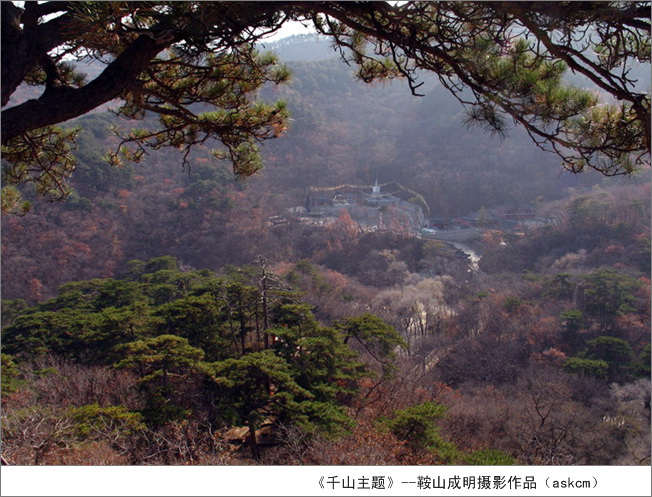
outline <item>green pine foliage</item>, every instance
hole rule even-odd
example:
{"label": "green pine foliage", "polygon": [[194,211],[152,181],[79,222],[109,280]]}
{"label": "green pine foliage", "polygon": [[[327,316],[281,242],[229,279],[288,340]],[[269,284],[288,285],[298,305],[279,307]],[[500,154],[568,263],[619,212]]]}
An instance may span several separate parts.
{"label": "green pine foliage", "polygon": [[70,416],[75,421],[74,432],[79,438],[88,441],[96,438],[101,439],[105,437],[125,437],[144,430],[145,426],[142,421],[142,417],[140,414],[128,411],[124,406],[111,406],[103,407],[97,404],[91,404],[78,407],[74,407],[70,409]]}
{"label": "green pine foliage", "polygon": [[[133,373],[143,404],[137,411],[148,428],[159,428],[173,422],[192,418],[194,412],[208,409],[214,422],[248,426],[254,433],[268,419],[296,425],[307,431],[334,435],[344,433],[354,424],[346,409],[356,397],[360,379],[373,376],[373,372],[347,343],[357,322],[358,335],[377,349],[387,369],[402,341],[394,329],[378,318],[369,314],[342,322],[332,328],[319,324],[308,304],[300,302],[298,295],[288,292],[269,292],[270,319],[267,329],[263,327],[263,299],[255,268],[231,269],[224,277],[208,271],[181,271],[173,257],[160,257],[146,262],[132,261],[124,279],[89,280],[62,285],[58,296],[33,307],[6,302],[4,307],[12,322],[2,330],[3,350],[23,363],[54,356],[81,364],[108,367]],[[15,367],[12,357],[3,355],[3,389],[11,390]],[[193,396],[185,395],[192,388]]]}
{"label": "green pine foliage", "polygon": [[403,349],[407,349],[407,343],[397,332],[393,327],[384,322],[379,317],[366,313],[358,317],[352,318],[346,318],[335,323],[336,328],[344,334],[344,342],[347,343],[352,339],[362,346],[367,353],[377,362],[381,365],[383,376],[391,376],[394,372],[393,362],[396,357],[397,350]]}
{"label": "green pine foliage", "polygon": [[[567,359],[564,364],[564,369],[572,373],[576,373],[614,381],[623,382],[632,379],[634,374],[638,372],[645,374],[645,371],[641,369],[634,360],[634,353],[629,342],[621,338],[610,336],[599,336],[586,342],[585,349],[575,356]],[[645,356],[644,348],[640,355]]]}
{"label": "green pine foliage", "polygon": [[498,450],[488,449],[490,450],[481,450],[475,451],[468,455],[464,456],[464,462],[469,465],[479,465],[483,466],[494,465],[505,466],[517,464],[517,461],[510,455]]}
{"label": "green pine foliage", "polygon": [[16,391],[18,386],[20,370],[10,354],[1,353],[1,371],[0,375],[1,387],[1,393],[2,397],[8,396]]}
{"label": "green pine foliage", "polygon": [[589,359],[578,357],[570,357],[564,363],[564,368],[567,372],[577,374],[593,377],[606,380],[609,369],[609,364],[603,360]]}
{"label": "green pine foliage", "polygon": [[457,460],[460,454],[455,445],[443,439],[435,422],[443,417],[447,407],[430,401],[394,411],[393,416],[383,421],[388,430],[401,440],[404,440],[413,451],[425,450],[434,453],[438,459],[444,463],[449,464]]}

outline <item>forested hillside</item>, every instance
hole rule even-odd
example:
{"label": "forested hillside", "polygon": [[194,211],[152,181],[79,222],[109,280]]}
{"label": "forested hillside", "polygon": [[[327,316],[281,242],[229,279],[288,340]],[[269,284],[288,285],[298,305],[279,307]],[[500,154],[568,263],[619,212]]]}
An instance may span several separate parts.
{"label": "forested hillside", "polygon": [[[130,127],[129,123],[103,111],[77,119],[81,129],[76,152],[80,161],[73,178],[74,195],[62,204],[43,202],[32,197],[32,212],[24,217],[6,217],[3,228],[3,272],[6,276],[5,299],[52,297],[62,283],[83,278],[112,275],[117,263],[171,254],[192,267],[217,269],[226,264],[245,264],[261,253],[277,261],[308,256],[306,244],[279,242],[277,233],[269,233],[268,218],[290,207],[305,205],[309,188],[396,181],[424,196],[431,217],[466,216],[479,209],[536,207],[567,197],[570,188],[585,188],[602,183],[606,188],[622,185],[624,180],[609,180],[597,174],[572,175],[555,167],[555,157],[540,151],[516,129],[503,140],[465,127],[462,109],[432,81],[425,97],[412,97],[400,81],[372,87],[354,80],[349,67],[334,59],[291,62],[293,81],[287,88],[275,89],[270,98],[285,98],[294,118],[288,135],[264,146],[265,169],[243,183],[234,178],[229,166],[216,161],[206,146],[192,154],[189,167],[181,167],[182,156],[171,149],[151,153],[143,163],[110,167],[102,157],[118,145],[110,126]],[[625,181],[629,185],[643,184],[650,179],[648,171]],[[287,43],[279,48],[281,54],[295,44]],[[253,229],[258,235],[253,239],[247,234]]]}
{"label": "forested hillside", "polygon": [[[412,97],[402,81],[368,86],[354,79],[349,68],[319,38],[299,37],[272,45],[294,73],[290,85],[264,89],[265,98],[286,100],[292,118],[288,134],[263,146],[264,169],[245,181],[234,177],[231,167],[210,154],[210,143],[193,150],[185,167],[177,150],[155,150],[141,163],[110,166],[102,157],[119,145],[110,127],[132,125],[103,110],[77,119],[79,164],[72,178],[73,194],[65,202],[49,203],[26,191],[32,210],[23,216],[9,215],[2,219],[2,403],[3,457],[16,464],[377,464],[650,464],[650,168],[644,168],[623,180],[589,172],[573,175],[556,166],[559,159],[536,148],[522,130],[512,129],[503,140],[466,126],[464,112],[435,79],[425,78],[424,97]],[[332,223],[311,222],[303,215],[310,189],[376,183],[398,183],[423,198],[427,219],[468,221],[481,233],[469,248],[392,229],[364,230],[345,212]],[[528,219],[499,220],[499,212],[528,212]],[[478,265],[467,256],[471,250],[481,256]]]}

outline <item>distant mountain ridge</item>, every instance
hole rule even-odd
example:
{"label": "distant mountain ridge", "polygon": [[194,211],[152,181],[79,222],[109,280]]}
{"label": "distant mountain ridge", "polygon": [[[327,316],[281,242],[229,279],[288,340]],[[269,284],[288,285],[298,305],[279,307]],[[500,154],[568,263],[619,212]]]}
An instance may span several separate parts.
{"label": "distant mountain ridge", "polygon": [[333,49],[328,37],[317,34],[301,34],[287,37],[274,42],[262,43],[261,46],[264,50],[270,50],[276,53],[283,62],[302,61],[317,61],[335,58],[339,57],[339,53]]}

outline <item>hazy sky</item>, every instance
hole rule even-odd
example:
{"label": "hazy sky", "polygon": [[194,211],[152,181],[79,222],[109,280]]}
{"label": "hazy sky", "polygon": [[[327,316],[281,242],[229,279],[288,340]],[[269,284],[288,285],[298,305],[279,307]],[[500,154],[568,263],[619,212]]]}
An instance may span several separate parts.
{"label": "hazy sky", "polygon": [[314,28],[310,22],[308,26],[304,26],[301,22],[295,21],[291,21],[286,23],[280,28],[278,32],[273,35],[269,37],[269,41],[276,41],[283,38],[294,35],[301,34],[307,34],[315,32]]}

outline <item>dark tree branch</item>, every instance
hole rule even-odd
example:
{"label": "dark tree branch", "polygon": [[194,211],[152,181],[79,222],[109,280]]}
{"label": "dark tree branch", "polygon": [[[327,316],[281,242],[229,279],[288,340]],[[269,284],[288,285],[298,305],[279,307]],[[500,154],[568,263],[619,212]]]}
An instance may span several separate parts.
{"label": "dark tree branch", "polygon": [[[68,32],[76,23],[74,17],[68,13],[28,30],[23,31],[18,27],[16,31],[14,26],[10,27],[11,39],[6,42],[3,35],[3,40],[1,52],[2,63],[1,70],[1,81],[2,107],[6,106],[12,94],[23,81],[28,73],[39,64],[50,51],[65,42],[68,36]],[[11,3],[2,1],[3,13],[2,29],[4,36],[5,24],[5,4]]]}
{"label": "dark tree branch", "polygon": [[[272,1],[268,2],[27,2],[21,10],[11,2],[2,2],[2,143],[18,150],[30,134],[46,129],[55,134],[54,125],[78,117],[118,97],[124,101],[122,115],[139,118],[152,111],[161,117],[162,130],[140,143],[137,135],[127,138],[138,146],[191,146],[199,132],[221,141],[243,164],[254,164],[253,143],[277,136],[285,129],[285,111],[252,104],[262,84],[285,82],[288,73],[256,55],[255,44],[267,33],[275,32],[286,20],[312,20],[319,32],[330,36],[346,62],[359,66],[358,76],[365,81],[404,77],[414,95],[420,86],[418,69],[434,72],[443,86],[466,107],[472,118],[500,135],[506,131],[508,115],[524,127],[537,145],[557,153],[567,164],[579,157],[578,168],[608,159],[613,164],[594,167],[606,174],[632,171],[630,158],[640,165],[650,149],[650,96],[635,91],[629,61],[649,62],[649,2],[435,2],[417,1],[394,4],[383,2]],[[600,90],[626,103],[621,106],[598,107],[587,92],[569,89],[559,82],[561,61],[573,71],[589,78]],[[63,64],[63,54],[99,58],[108,65],[98,77],[82,87]],[[46,85],[41,97],[6,109],[12,93],[24,82]],[[199,118],[187,106],[204,103],[214,110]],[[531,82],[532,78],[550,85],[551,97]],[[586,54],[596,43],[600,46],[597,58]]]}
{"label": "dark tree branch", "polygon": [[41,3],[34,1],[27,1],[25,4],[25,12],[23,15],[21,20],[26,28],[31,28],[37,25],[38,21],[41,17],[53,14],[59,12],[65,12],[70,10],[71,2],[61,1],[52,1]]}
{"label": "dark tree branch", "polygon": [[147,66],[153,58],[171,43],[171,39],[159,41],[150,36],[141,35],[118,56],[97,78],[81,88],[75,89],[66,87],[54,92],[45,92],[42,97],[36,100],[31,100],[2,112],[2,144],[6,143],[12,138],[30,130],[62,122],[84,114],[97,107],[118,97],[124,90]]}

